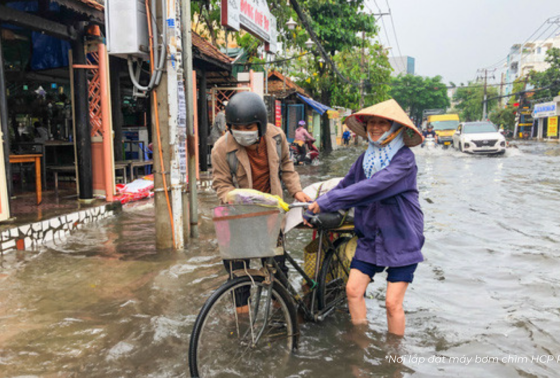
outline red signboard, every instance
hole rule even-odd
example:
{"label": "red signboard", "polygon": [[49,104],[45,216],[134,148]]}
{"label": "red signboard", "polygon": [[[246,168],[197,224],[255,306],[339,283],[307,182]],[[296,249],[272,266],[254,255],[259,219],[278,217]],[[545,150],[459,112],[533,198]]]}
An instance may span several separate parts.
{"label": "red signboard", "polygon": [[281,106],[281,102],[277,100],[275,100],[275,122],[276,126],[281,128],[282,126],[282,117]]}

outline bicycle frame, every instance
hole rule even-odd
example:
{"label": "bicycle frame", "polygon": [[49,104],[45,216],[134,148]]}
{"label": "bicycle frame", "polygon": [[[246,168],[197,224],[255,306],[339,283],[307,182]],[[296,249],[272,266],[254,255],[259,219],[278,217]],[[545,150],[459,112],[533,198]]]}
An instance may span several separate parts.
{"label": "bicycle frame", "polygon": [[[311,295],[311,302],[309,306],[305,303],[304,299],[300,296],[296,288],[289,282],[288,278],[280,268],[276,260],[270,258],[278,276],[278,281],[288,290],[297,306],[302,310],[306,318],[315,322],[320,321],[334,309],[336,304],[333,305],[320,311],[316,311],[318,282],[308,276],[299,264],[292,257],[285,247],[285,243],[283,243],[284,253],[287,260],[301,276],[310,287],[310,291],[303,296]],[[332,231],[320,229],[318,233],[319,243],[316,260],[314,276],[318,277],[323,254],[323,240],[328,243],[325,254],[332,251],[338,257],[340,262],[340,257],[333,243],[325,236]],[[348,276],[350,271],[343,266],[344,273]],[[275,279],[274,274],[272,274],[272,280]]]}

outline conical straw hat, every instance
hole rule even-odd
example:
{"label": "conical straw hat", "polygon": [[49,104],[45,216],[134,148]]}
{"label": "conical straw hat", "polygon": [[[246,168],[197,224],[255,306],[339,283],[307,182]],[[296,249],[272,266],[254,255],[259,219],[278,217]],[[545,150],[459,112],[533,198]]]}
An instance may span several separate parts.
{"label": "conical straw hat", "polygon": [[345,122],[348,127],[349,128],[358,135],[367,139],[366,124],[365,126],[364,118],[368,116],[376,116],[388,119],[396,122],[404,126],[409,129],[404,132],[404,142],[406,146],[413,147],[422,143],[424,138],[421,133],[416,127],[402,108],[394,99],[391,99],[361,110],[349,116]]}

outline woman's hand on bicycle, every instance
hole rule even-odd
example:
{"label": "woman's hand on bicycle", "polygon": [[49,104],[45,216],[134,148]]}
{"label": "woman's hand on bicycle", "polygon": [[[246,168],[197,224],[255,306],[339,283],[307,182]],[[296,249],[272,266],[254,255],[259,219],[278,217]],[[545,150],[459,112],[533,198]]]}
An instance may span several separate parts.
{"label": "woman's hand on bicycle", "polygon": [[320,213],[321,210],[317,202],[316,201],[309,205],[308,210],[314,212],[312,213],[316,214]]}
{"label": "woman's hand on bicycle", "polygon": [[310,223],[309,223],[307,219],[320,212],[320,208],[317,202],[313,202],[313,203],[309,205],[306,212],[303,217],[303,224],[309,227],[313,227],[314,226]]}

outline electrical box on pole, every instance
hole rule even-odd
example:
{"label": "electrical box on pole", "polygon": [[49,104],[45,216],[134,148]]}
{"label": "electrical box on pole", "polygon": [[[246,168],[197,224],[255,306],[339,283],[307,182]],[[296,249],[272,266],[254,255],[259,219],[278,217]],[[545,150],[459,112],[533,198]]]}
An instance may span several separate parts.
{"label": "electrical box on pole", "polygon": [[107,40],[107,49],[109,54],[122,58],[126,58],[132,56],[144,59],[145,60],[149,59],[149,43],[147,17],[145,2],[142,0],[111,0],[105,2],[105,20]]}

